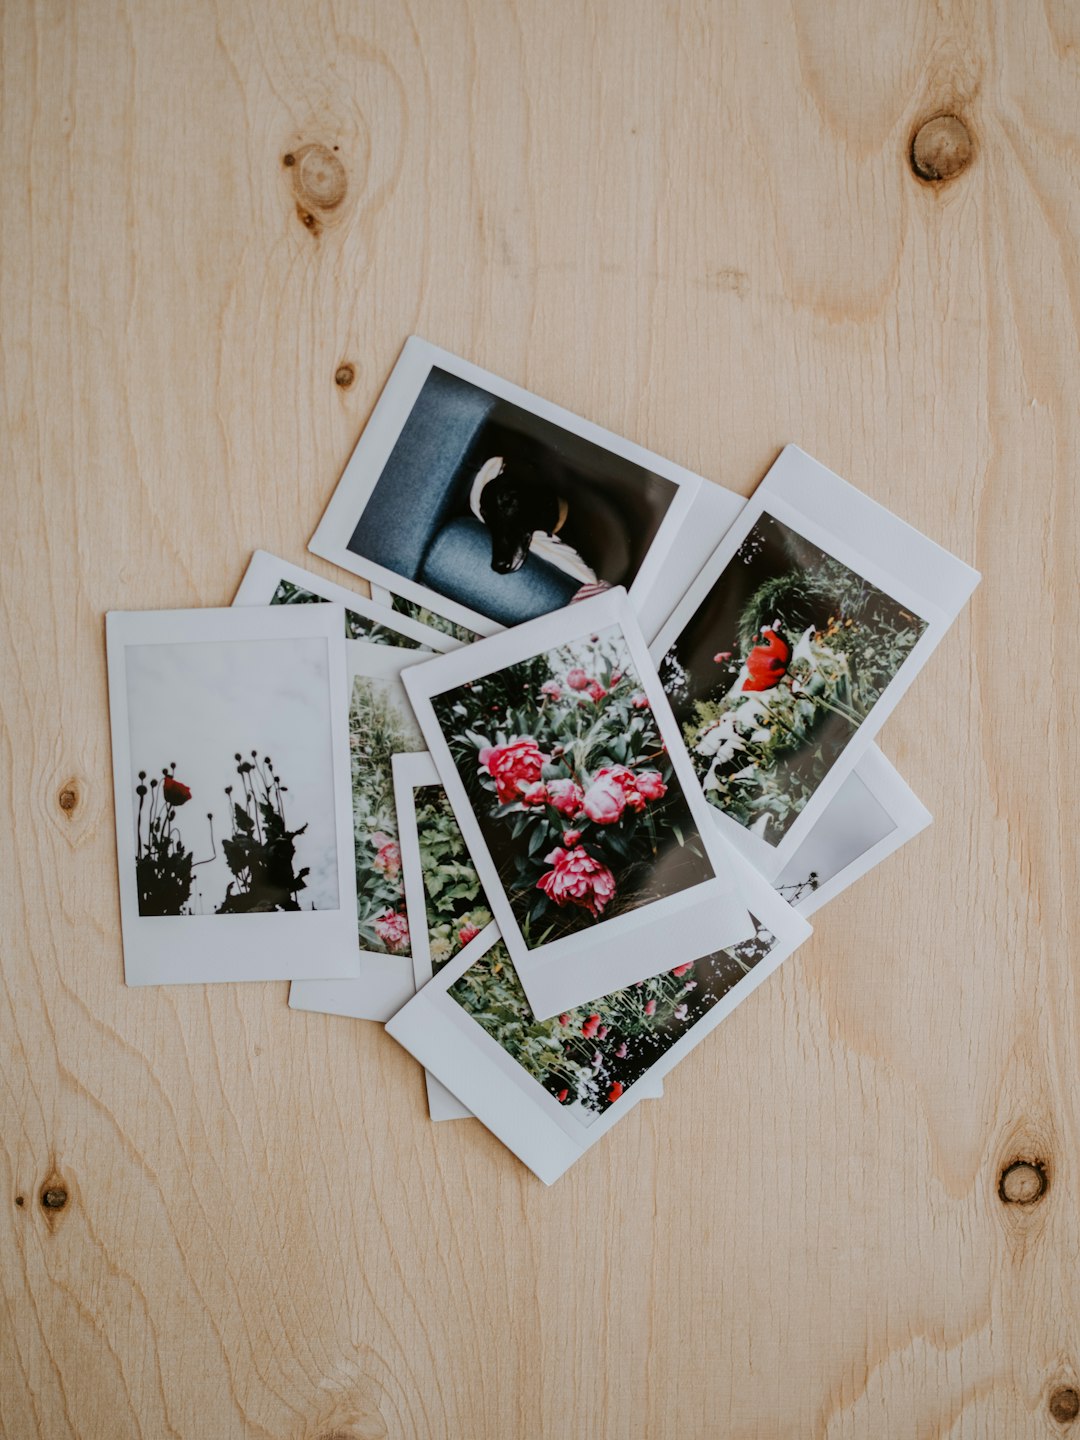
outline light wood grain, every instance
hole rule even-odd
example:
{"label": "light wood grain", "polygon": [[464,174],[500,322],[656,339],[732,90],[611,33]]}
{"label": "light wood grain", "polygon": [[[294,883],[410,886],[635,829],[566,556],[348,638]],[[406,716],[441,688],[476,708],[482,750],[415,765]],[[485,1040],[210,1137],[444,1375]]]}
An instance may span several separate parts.
{"label": "light wood grain", "polygon": [[[1069,1386],[1080,1385],[1080,1000],[1077,991],[1077,458],[1080,453],[1080,9],[1070,0],[930,5],[907,0],[547,3],[429,0],[140,3],[7,0],[0,13],[4,202],[0,207],[3,527],[2,849],[4,997],[0,1003],[0,1427],[8,1437],[374,1440],[378,1437],[791,1440],[1025,1440],[1074,1433]],[[937,815],[934,828],[820,915],[814,940],[563,1181],[547,1191],[476,1124],[430,1126],[418,1069],[376,1026],[287,1012],[284,985],[127,991],[121,982],[102,619],[105,609],[228,603],[254,546],[298,560],[404,337],[413,330],[746,494],[785,441],[795,441],[984,571],[975,601],[886,728],[882,744]],[[946,184],[921,183],[909,165],[914,130],[941,112],[968,128],[974,158]],[[1047,1194],[1024,1206],[998,1197],[1001,1171],[1018,1156],[1045,1167]],[[325,146],[322,168],[282,164],[305,146]],[[50,1186],[69,1193],[60,1211],[39,1201]]]}

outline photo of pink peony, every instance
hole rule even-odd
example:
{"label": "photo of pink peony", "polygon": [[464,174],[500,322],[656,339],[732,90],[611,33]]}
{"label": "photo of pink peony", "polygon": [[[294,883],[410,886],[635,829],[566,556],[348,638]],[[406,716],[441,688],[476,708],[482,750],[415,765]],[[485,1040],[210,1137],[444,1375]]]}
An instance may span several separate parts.
{"label": "photo of pink peony", "polygon": [[434,698],[433,706],[527,945],[532,948],[673,894],[712,877],[712,869],[620,627],[614,627],[467,682]]}
{"label": "photo of pink peony", "polygon": [[407,918],[403,913],[388,910],[375,919],[374,927],[379,937],[391,952],[398,952],[409,945],[409,930]]}

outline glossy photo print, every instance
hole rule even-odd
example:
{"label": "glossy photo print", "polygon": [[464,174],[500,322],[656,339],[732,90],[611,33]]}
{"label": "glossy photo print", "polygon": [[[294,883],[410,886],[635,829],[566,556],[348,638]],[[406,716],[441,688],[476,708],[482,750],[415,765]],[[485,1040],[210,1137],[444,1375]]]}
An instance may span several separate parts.
{"label": "glossy photo print", "polygon": [[313,551],[469,629],[486,635],[554,610],[599,589],[623,585],[641,600],[659,576],[661,564],[702,483],[699,477],[414,337],[408,342],[310,545]]}
{"label": "glossy photo print", "polygon": [[979,582],[976,572],[792,445],[785,449],[653,642],[652,653],[703,791],[724,833],[767,875],[779,873],[867,749],[881,726]]}
{"label": "glossy photo print", "polygon": [[704,806],[625,595],[617,590],[413,669],[403,677],[496,919],[538,1013],[546,1014],[647,972],[645,926],[663,926],[667,939],[689,959],[705,933],[741,940],[749,931],[748,918],[736,895],[729,859]]}
{"label": "glossy photo print", "polygon": [[[238,617],[231,611],[109,616],[109,636],[122,897],[129,926],[124,949],[130,964],[160,937],[163,979],[235,979],[231,949],[251,942],[235,928],[247,920],[274,939],[313,920],[311,936],[328,929],[340,940],[339,914],[354,894],[351,874],[343,886],[341,859],[342,780],[346,780],[343,727],[331,712],[342,678],[332,667],[343,658],[343,636],[327,634],[343,616],[332,607],[324,614]],[[172,942],[187,930],[191,975],[168,974]],[[219,969],[210,960],[216,943],[229,955]],[[329,973],[354,972],[342,953]],[[293,929],[274,924],[275,917],[289,917]]]}

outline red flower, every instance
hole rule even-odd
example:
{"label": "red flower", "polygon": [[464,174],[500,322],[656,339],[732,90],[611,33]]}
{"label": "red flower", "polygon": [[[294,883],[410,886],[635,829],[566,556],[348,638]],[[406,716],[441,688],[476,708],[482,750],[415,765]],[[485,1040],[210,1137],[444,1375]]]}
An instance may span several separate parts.
{"label": "red flower", "polygon": [[541,806],[547,803],[549,799],[548,789],[543,781],[536,781],[522,788],[520,796],[521,804],[526,807],[533,806]]}
{"label": "red flower", "polygon": [[742,686],[743,691],[764,691],[773,688],[785,674],[790,656],[790,647],[776,631],[766,626],[762,631],[762,643],[751,649],[746,661],[748,675]]}
{"label": "red flower", "polygon": [[594,1013],[590,1015],[582,1025],[582,1036],[585,1038],[592,1038],[597,1032],[600,1026],[600,1019],[599,1015]]}
{"label": "red flower", "polygon": [[583,807],[588,818],[595,823],[603,825],[615,823],[621,818],[627,802],[623,787],[609,771],[601,771],[585,793],[583,801]]}
{"label": "red flower", "polygon": [[481,748],[478,757],[481,769],[485,768],[495,781],[499,804],[513,803],[528,786],[541,779],[543,764],[550,758],[541,752],[535,738],[521,737],[503,745]]}
{"label": "red flower", "polygon": [[652,770],[637,772],[634,778],[637,791],[648,801],[660,800],[666,793],[667,787],[659,773]]}
{"label": "red flower", "polygon": [[560,1103],[565,1103],[568,1097],[568,1089],[564,1088],[557,1093],[556,1099]]}
{"label": "red flower", "polygon": [[586,672],[580,667],[574,667],[567,673],[566,682],[571,690],[580,691],[587,689],[590,683],[590,679]]}
{"label": "red flower", "polygon": [[570,1017],[568,1013],[564,1012],[559,1015],[559,1023],[563,1026],[567,1026],[570,1021]]}
{"label": "red flower", "polygon": [[633,771],[624,765],[616,765],[609,767],[604,767],[597,772],[596,781],[604,780],[613,782],[619,786],[622,792],[624,801],[636,814],[643,811],[646,803],[645,798],[638,790],[636,777]]}
{"label": "red flower", "polygon": [[636,709],[643,710],[651,708],[647,696],[642,692],[637,692],[631,699],[631,706]]}
{"label": "red flower", "polygon": [[602,1040],[606,1038],[609,1032],[609,1027],[606,1025],[601,1025],[597,1033],[598,1037]]}
{"label": "red flower", "polygon": [[588,909],[594,917],[598,917],[614,896],[616,888],[614,876],[608,868],[579,846],[571,850],[558,847],[545,856],[545,861],[555,867],[538,880],[537,885],[557,906],[572,904]]}
{"label": "red flower", "polygon": [[646,1003],[644,1010],[646,1015],[650,1017],[655,1014],[657,1001],[653,998],[650,998]]}
{"label": "red flower", "polygon": [[610,678],[610,683],[611,687],[615,686],[623,679],[622,672],[614,671]]}
{"label": "red flower", "polygon": [[394,878],[400,873],[401,865],[401,857],[399,845],[389,836],[381,832],[376,832],[372,837],[372,841],[378,848],[373,862],[374,868],[390,878]]}
{"label": "red flower", "polygon": [[615,1051],[616,1058],[626,1058],[628,1051],[626,1042],[622,1041]]}
{"label": "red flower", "polygon": [[565,819],[572,819],[581,811],[584,794],[581,787],[571,779],[562,778],[550,781],[547,785],[548,800]]}
{"label": "red flower", "polygon": [[191,799],[192,792],[190,788],[170,775],[165,777],[162,783],[162,789],[164,797],[167,803],[175,808],[181,806]]}
{"label": "red flower", "polygon": [[563,832],[563,843],[568,848],[572,847],[580,841],[581,837],[581,830],[569,829]]}
{"label": "red flower", "polygon": [[608,693],[598,680],[593,679],[588,683],[587,692],[594,702],[598,702]]}
{"label": "red flower", "polygon": [[561,689],[557,682],[549,679],[542,684],[540,688],[540,694],[557,702],[561,697]]}
{"label": "red flower", "polygon": [[674,967],[670,973],[675,977],[680,977],[687,973],[692,967],[694,962],[688,962]]}
{"label": "red flower", "polygon": [[713,659],[715,663],[722,663],[731,659],[732,655],[732,651],[722,651],[714,655]]}
{"label": "red flower", "polygon": [[468,944],[480,934],[480,929],[472,921],[466,921],[458,933],[460,943],[463,947]]}
{"label": "red flower", "polygon": [[608,1097],[609,1102],[613,1102],[617,1100],[622,1096],[624,1088],[620,1081],[615,1081],[609,1090]]}
{"label": "red flower", "polygon": [[409,929],[406,915],[388,909],[374,920],[374,927],[377,934],[390,951],[394,952],[404,948],[409,943]]}

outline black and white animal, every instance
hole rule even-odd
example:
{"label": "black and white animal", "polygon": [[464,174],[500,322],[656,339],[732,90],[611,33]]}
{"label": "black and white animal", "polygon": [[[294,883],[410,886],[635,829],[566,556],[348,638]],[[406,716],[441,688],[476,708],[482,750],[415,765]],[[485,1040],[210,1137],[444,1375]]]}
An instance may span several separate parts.
{"label": "black and white animal", "polygon": [[526,454],[509,457],[498,455],[489,458],[477,473],[470,490],[470,510],[490,531],[492,550],[491,567],[497,574],[509,574],[521,569],[529,553],[535,553],[585,585],[599,584],[595,571],[568,538],[570,503],[551,480],[549,469]]}

